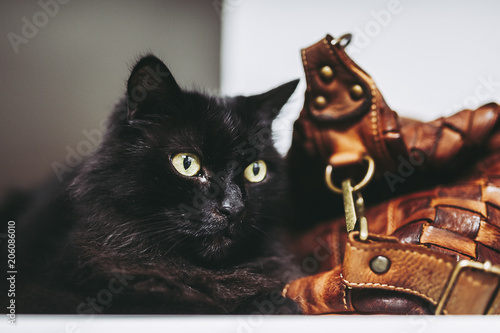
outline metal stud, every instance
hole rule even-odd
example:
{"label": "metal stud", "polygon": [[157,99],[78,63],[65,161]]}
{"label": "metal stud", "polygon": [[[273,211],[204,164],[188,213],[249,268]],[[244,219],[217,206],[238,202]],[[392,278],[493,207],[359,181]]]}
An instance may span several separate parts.
{"label": "metal stud", "polygon": [[372,271],[377,274],[382,274],[386,273],[389,269],[391,265],[391,262],[387,257],[383,256],[377,256],[372,259],[369,264]]}
{"label": "metal stud", "polygon": [[324,96],[317,96],[314,103],[316,108],[318,109],[322,109],[326,106],[327,102]]}
{"label": "metal stud", "polygon": [[353,100],[359,100],[363,95],[363,88],[359,85],[353,85],[350,91],[350,95]]}
{"label": "metal stud", "polygon": [[326,82],[331,81],[331,78],[332,80],[334,74],[332,68],[329,66],[325,66],[321,68],[319,74],[320,72],[320,77]]}

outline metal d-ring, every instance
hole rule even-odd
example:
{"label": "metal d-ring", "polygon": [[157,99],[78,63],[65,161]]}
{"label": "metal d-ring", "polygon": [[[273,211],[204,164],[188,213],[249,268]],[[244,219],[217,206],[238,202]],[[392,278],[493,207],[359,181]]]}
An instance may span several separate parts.
{"label": "metal d-ring", "polygon": [[[351,187],[353,192],[358,191],[364,187],[370,181],[374,174],[375,166],[374,161],[372,157],[368,155],[364,155],[362,159],[368,161],[368,166],[366,174],[362,180],[357,184]],[[336,193],[341,194],[343,193],[343,190],[333,184],[332,179],[333,165],[329,164],[326,168],[325,173],[325,179],[326,183],[330,190]]]}
{"label": "metal d-ring", "polygon": [[331,45],[333,46],[337,44],[345,48],[350,43],[352,38],[352,34],[348,33],[345,34],[337,38],[335,38],[331,41]]}

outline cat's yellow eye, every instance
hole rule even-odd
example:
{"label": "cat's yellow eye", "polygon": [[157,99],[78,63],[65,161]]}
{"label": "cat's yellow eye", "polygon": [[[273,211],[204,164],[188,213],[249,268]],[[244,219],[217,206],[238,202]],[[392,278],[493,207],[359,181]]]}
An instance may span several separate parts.
{"label": "cat's yellow eye", "polygon": [[196,155],[189,153],[180,153],[173,156],[172,161],[171,161],[175,169],[182,175],[191,177],[197,175],[201,168],[200,159]]}
{"label": "cat's yellow eye", "polygon": [[254,162],[247,166],[247,167],[244,171],[244,176],[248,181],[256,183],[259,182],[263,181],[267,174],[267,167],[266,163],[262,160],[259,160]]}

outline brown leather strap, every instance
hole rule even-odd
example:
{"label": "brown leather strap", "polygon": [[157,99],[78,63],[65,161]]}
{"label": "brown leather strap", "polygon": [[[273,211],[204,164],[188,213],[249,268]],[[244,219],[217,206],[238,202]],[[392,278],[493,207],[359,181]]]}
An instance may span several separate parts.
{"label": "brown leather strap", "polygon": [[[449,279],[457,264],[452,257],[431,250],[423,246],[402,244],[395,237],[370,235],[368,242],[357,241],[357,231],[349,234],[343,264],[330,271],[307,277],[291,282],[284,290],[285,296],[297,300],[306,314],[338,313],[360,311],[363,304],[363,296],[353,299],[352,294],[358,290],[386,290],[415,296],[437,306],[448,284]],[[500,297],[498,292],[500,276],[482,270],[465,269],[454,285],[442,312],[446,314],[483,314],[489,309],[491,314],[500,314]],[[388,271],[375,273],[370,262],[379,257],[383,257],[389,262]],[[385,313],[384,308],[373,308],[373,300],[370,300],[371,312]],[[408,309],[398,304],[399,309]],[[411,302],[405,306],[414,306]],[[408,310],[402,312],[408,314]]]}
{"label": "brown leather strap", "polygon": [[[452,257],[430,250],[426,247],[401,244],[396,238],[372,235],[367,243],[356,240],[357,233],[350,233],[346,250],[343,269],[343,282],[350,288],[361,288],[391,290],[418,296],[428,301],[434,305],[438,304],[456,264]],[[495,299],[500,280],[500,276],[480,270],[472,269],[466,269],[459,277],[444,308],[444,313],[453,314],[483,314],[490,306],[491,299]],[[387,272],[381,273],[376,273],[371,266],[371,261],[380,256],[391,262]],[[498,303],[493,306],[498,311]]]}
{"label": "brown leather strap", "polygon": [[[360,160],[360,156],[367,154],[371,155],[377,163],[385,168],[394,169],[396,165],[390,156],[389,149],[395,154],[406,154],[403,142],[399,132],[395,113],[389,109],[371,77],[358,66],[346,53],[340,40],[327,35],[324,39],[302,51],[302,57],[307,83],[305,98],[304,110],[295,125],[295,140],[300,142],[309,141],[320,149],[319,153],[327,163],[338,166],[355,163]],[[318,131],[309,129],[318,125],[325,129]],[[342,135],[337,135],[336,129],[342,129]]]}

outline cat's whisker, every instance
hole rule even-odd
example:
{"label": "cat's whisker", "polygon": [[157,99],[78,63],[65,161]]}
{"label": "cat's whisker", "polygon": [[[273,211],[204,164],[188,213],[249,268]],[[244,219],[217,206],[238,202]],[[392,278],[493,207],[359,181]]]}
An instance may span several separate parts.
{"label": "cat's whisker", "polygon": [[[188,237],[190,236],[188,235],[184,236],[184,237],[180,239],[171,246],[164,254],[165,255],[166,255],[172,251],[177,245],[183,241]],[[155,245],[159,244],[161,242],[157,242]]]}
{"label": "cat's whisker", "polygon": [[[253,223],[249,225],[266,236],[269,237],[269,234],[267,233],[263,230],[254,224]],[[253,222],[255,222],[254,220]]]}

